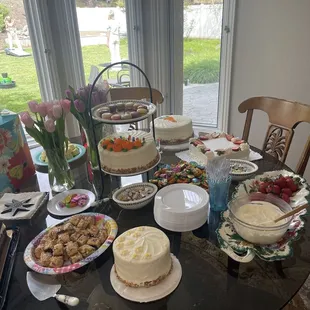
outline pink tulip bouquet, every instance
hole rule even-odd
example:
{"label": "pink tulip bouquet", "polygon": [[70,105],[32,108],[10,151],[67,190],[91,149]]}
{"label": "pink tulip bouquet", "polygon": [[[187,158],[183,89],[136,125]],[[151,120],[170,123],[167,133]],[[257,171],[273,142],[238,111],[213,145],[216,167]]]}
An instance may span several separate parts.
{"label": "pink tulip bouquet", "polygon": [[94,121],[95,126],[96,138],[95,140],[93,135],[90,116],[88,112],[89,105],[93,107],[103,103],[107,103],[107,98],[109,91],[109,86],[106,81],[104,86],[101,88],[94,87],[92,94],[91,104],[88,100],[92,85],[88,85],[84,87],[80,88],[76,91],[70,86],[66,91],[66,98],[71,101],[71,107],[70,111],[76,118],[83,128],[87,139],[89,159],[92,167],[99,167],[96,152],[96,141],[98,142],[102,138],[103,132],[108,133],[113,130],[111,126],[108,126],[109,128],[101,123]]}
{"label": "pink tulip bouquet", "polygon": [[76,91],[71,87],[66,91],[66,98],[71,101],[71,112],[82,126],[87,140],[87,147],[88,159],[90,164],[91,172],[90,178],[92,179],[93,188],[98,198],[102,194],[101,172],[97,154],[97,144],[103,136],[113,132],[113,128],[111,125],[107,125],[94,120],[94,127],[95,135],[94,137],[90,116],[88,112],[90,105],[93,107],[108,101],[109,86],[106,80],[101,87],[102,88],[94,87],[91,98],[92,98],[91,102],[88,100],[92,85],[88,85],[84,87],[80,88]]}
{"label": "pink tulip bouquet", "polygon": [[76,91],[70,86],[66,91],[66,98],[71,101],[71,108],[70,110],[85,130],[91,128],[90,119],[88,112],[88,108],[91,103],[92,107],[96,106],[102,103],[107,103],[107,97],[109,90],[108,84],[106,84],[106,87],[102,89],[95,87],[92,93],[92,99],[90,104],[88,100],[92,85],[90,84],[86,86],[81,88]]}
{"label": "pink tulip bouquet", "polygon": [[34,114],[34,118],[27,112],[22,112],[20,115],[21,121],[25,124],[25,128],[28,134],[31,136],[45,149],[48,161],[49,171],[49,178],[50,184],[53,190],[59,192],[72,188],[74,184],[68,164],[65,158],[65,150],[68,146],[68,139],[65,135],[65,117],[70,111],[71,103],[68,99],[38,103],[34,101],[29,102],[28,104],[30,111]]}

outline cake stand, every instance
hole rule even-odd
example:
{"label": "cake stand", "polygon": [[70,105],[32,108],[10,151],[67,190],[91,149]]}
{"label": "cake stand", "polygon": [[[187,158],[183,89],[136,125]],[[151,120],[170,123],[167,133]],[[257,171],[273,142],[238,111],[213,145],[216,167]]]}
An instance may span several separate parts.
{"label": "cake stand", "polygon": [[127,286],[117,278],[115,271],[115,265],[113,265],[110,274],[110,279],[113,289],[122,297],[128,300],[136,302],[143,303],[152,302],[163,298],[167,296],[173,292],[178,286],[180,282],[182,275],[182,268],[180,263],[178,259],[172,254],[171,255],[173,266],[171,273],[163,280],[158,284],[154,286],[148,287],[135,288]]}
{"label": "cake stand", "polygon": [[[143,70],[136,65],[130,62],[124,61],[120,61],[107,66],[98,74],[93,83],[89,94],[88,101],[88,107],[87,111],[90,117],[91,123],[91,130],[94,137],[95,142],[96,146],[96,155],[98,163],[100,163],[100,157],[99,153],[98,146],[99,141],[97,141],[95,132],[96,122],[98,124],[105,123],[111,125],[121,125],[128,124],[146,119],[151,116],[152,120],[152,129],[153,133],[154,141],[156,141],[155,133],[154,118],[154,114],[156,111],[156,107],[153,103],[152,87],[146,75]],[[143,105],[148,105],[148,113],[137,118],[125,120],[112,120],[99,119],[96,111],[101,108],[110,104],[122,102],[126,102],[125,100],[112,101],[106,104],[99,105],[98,107],[92,108],[92,94],[94,90],[96,84],[101,77],[104,72],[108,70],[115,65],[128,65],[135,68],[143,75],[146,80],[150,93],[150,101],[140,100],[127,100],[127,102],[131,102],[141,103]],[[99,200],[103,199],[104,187],[104,177],[102,173],[100,173],[100,176],[102,188],[100,195],[99,193],[97,199]],[[111,173],[101,170],[108,174],[112,175]],[[145,171],[146,172],[154,168],[153,167]],[[118,176],[129,176],[127,175],[117,175]],[[142,174],[140,172],[133,175]]]}

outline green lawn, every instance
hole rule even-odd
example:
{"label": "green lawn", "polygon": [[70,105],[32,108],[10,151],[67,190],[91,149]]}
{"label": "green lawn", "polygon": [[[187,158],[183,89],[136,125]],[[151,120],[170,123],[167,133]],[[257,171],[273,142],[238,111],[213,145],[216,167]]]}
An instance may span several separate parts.
{"label": "green lawn", "polygon": [[[4,53],[0,53],[0,73],[7,72],[11,78],[15,80],[17,87],[10,89],[0,89],[0,108],[6,108],[16,112],[19,112],[27,109],[26,103],[31,100],[40,100],[40,95],[38,82],[33,57],[16,57],[8,56]],[[220,40],[194,39],[184,39],[184,80],[189,79],[190,83],[208,83],[217,82],[219,78],[220,52]],[[96,46],[87,46],[82,48],[86,82],[88,79],[91,65],[96,65],[110,61],[110,54],[107,46],[103,45]],[[127,44],[127,39],[121,39],[121,59],[128,59]],[[111,73],[110,78],[115,77],[115,73]]]}

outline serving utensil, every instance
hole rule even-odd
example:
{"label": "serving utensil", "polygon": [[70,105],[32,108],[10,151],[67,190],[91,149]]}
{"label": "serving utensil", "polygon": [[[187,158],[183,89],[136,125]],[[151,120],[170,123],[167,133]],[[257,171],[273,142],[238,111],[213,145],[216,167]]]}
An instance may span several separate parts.
{"label": "serving utensil", "polygon": [[27,283],[30,291],[33,295],[36,298],[40,301],[42,301],[52,297],[56,298],[58,301],[70,306],[76,306],[80,303],[78,298],[60,294],[55,294],[60,290],[61,286],[54,277],[50,276],[41,275],[33,272],[27,272]]}
{"label": "serving utensil", "polygon": [[306,204],[303,204],[305,205],[302,205],[298,207],[287,213],[286,213],[282,216],[274,220],[275,223],[279,222],[281,220],[289,217],[295,214],[308,207],[310,205]]}

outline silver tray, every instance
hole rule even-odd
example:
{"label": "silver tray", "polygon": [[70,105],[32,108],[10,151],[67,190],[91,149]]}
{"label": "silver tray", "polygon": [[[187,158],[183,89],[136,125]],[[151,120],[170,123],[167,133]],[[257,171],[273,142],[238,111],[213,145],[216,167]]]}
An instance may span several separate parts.
{"label": "silver tray", "polygon": [[[147,118],[156,112],[156,106],[152,103],[147,101],[141,100],[117,100],[98,105],[91,109],[93,119],[99,122],[109,124],[115,125],[122,124],[128,124],[146,119]],[[129,102],[137,103],[143,105],[144,105],[148,107],[148,113],[137,118],[135,118],[124,120],[112,120],[102,119],[99,114],[100,110],[101,109],[108,106],[112,104],[123,103],[127,103]]]}

